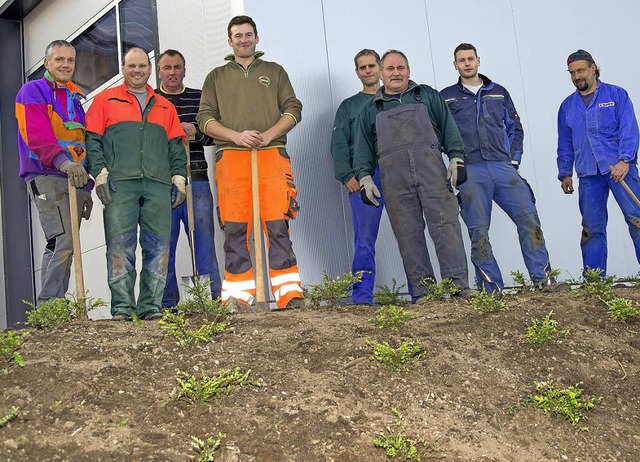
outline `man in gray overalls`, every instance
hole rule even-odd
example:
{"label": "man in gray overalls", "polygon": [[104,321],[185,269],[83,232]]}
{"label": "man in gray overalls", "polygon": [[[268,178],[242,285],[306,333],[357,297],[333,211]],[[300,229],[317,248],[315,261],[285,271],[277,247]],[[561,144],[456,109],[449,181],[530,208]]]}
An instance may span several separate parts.
{"label": "man in gray overalls", "polygon": [[[466,298],[472,294],[468,284],[468,268],[458,216],[458,204],[449,181],[456,187],[466,181],[463,140],[444,100],[437,91],[426,85],[418,85],[409,79],[410,68],[406,56],[401,51],[389,50],[382,56],[382,80],[384,85],[377,91],[373,101],[365,106],[360,115],[359,128],[354,151],[354,167],[361,186],[363,200],[377,207],[380,194],[371,177],[377,162],[380,166],[381,182],[390,221],[399,246],[405,270],[412,288],[413,302],[419,300],[427,290],[420,282],[425,278],[435,279],[426,244],[423,214],[436,249],[442,279],[449,278],[462,289],[460,295]],[[445,168],[442,156],[443,150],[450,159],[449,168]]]}

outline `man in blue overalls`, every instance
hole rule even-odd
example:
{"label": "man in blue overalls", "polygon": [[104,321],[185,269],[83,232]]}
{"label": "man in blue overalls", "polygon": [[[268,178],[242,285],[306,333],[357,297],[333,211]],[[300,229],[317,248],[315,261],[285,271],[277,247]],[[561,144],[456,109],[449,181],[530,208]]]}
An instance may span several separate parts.
{"label": "man in blue overalls", "polygon": [[441,91],[463,138],[466,155],[465,159],[468,181],[458,189],[462,216],[467,226],[472,245],[471,259],[475,267],[478,286],[487,291],[501,291],[504,287],[502,275],[489,241],[489,231],[493,200],[505,211],[517,228],[522,255],[532,282],[549,290],[560,287],[550,275],[551,267],[532,191],[525,179],[519,175],[518,170],[523,150],[524,133],[519,117],[509,93],[506,89],[478,72],[481,61],[473,44],[461,43],[454,51],[454,66],[461,76],[457,83]]}
{"label": "man in blue overalls", "polygon": [[[471,294],[468,284],[468,270],[458,215],[458,204],[449,182],[456,186],[462,184],[466,178],[463,143],[460,134],[443,98],[437,91],[426,85],[418,85],[409,79],[410,68],[406,56],[401,51],[389,50],[382,57],[382,87],[377,91],[373,101],[365,106],[360,115],[359,129],[354,152],[354,166],[363,194],[363,199],[377,206],[380,193],[372,178],[376,165],[379,164],[382,188],[385,193],[385,201],[392,228],[397,239],[406,274],[413,290],[413,301],[419,300],[427,290],[420,282],[425,278],[435,279],[424,236],[425,218],[435,246],[440,268],[441,277],[450,279],[462,289],[460,294],[465,297]],[[450,159],[449,168],[445,168],[442,157],[443,150]]]}

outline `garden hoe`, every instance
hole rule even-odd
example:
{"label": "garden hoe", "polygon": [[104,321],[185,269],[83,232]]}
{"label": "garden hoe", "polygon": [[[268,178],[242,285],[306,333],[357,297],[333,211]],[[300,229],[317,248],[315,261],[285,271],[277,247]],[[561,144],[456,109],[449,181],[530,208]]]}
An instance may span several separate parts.
{"label": "garden hoe", "polygon": [[252,225],[254,238],[255,260],[256,295],[254,306],[249,308],[248,312],[264,312],[269,310],[269,305],[266,298],[264,259],[264,253],[260,212],[259,180],[258,169],[258,152],[255,147],[251,152],[251,169],[252,201],[253,221]]}
{"label": "garden hoe", "polygon": [[83,308],[85,317],[87,316],[87,313],[85,301],[85,289],[83,275],[83,270],[80,239],[79,234],[79,222],[77,198],[77,189],[72,183],[71,178],[70,177],[68,183],[71,226],[73,249],[73,258],[75,274],[76,292],[76,302]]}
{"label": "garden hoe", "polygon": [[[636,196],[628,185],[624,180],[621,180],[620,182],[626,192],[636,205],[640,208],[640,201],[637,196]],[[614,166],[610,166],[610,170],[612,170]]]}
{"label": "garden hoe", "polygon": [[206,285],[210,291],[210,279],[209,275],[199,275],[197,267],[196,258],[195,229],[195,224],[193,202],[193,197],[191,176],[189,140],[185,144],[187,177],[186,192],[187,214],[187,221],[189,230],[188,235],[191,256],[192,270],[192,276],[182,276],[182,284],[187,290],[185,293],[185,299],[187,296],[188,289],[201,284]]}

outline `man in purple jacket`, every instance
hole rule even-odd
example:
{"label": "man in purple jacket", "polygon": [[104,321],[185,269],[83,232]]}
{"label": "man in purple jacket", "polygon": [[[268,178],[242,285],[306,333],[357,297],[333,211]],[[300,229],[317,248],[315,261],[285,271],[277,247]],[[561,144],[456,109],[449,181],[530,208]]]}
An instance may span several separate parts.
{"label": "man in purple jacket", "polygon": [[15,110],[19,128],[18,145],[20,160],[20,177],[27,182],[29,192],[36,205],[40,222],[47,241],[42,260],[41,279],[41,290],[37,299],[38,304],[57,298],[63,298],[68,288],[73,251],[68,182],[69,178],[76,189],[79,216],[88,219],[92,208],[91,189],[92,185],[84,165],[86,154],[84,125],[85,114],[80,101],[84,96],[78,87],[71,82],[75,67],[75,49],[68,41],[56,40],[47,46],[44,61],[46,72],[42,79],[27,82],[17,94]]}

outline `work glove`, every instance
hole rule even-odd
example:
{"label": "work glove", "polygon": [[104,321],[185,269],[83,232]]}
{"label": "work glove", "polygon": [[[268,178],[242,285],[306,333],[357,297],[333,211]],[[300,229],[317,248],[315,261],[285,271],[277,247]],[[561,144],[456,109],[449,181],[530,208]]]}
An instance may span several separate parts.
{"label": "work glove", "polygon": [[110,177],[109,172],[106,168],[102,168],[101,172],[99,174],[96,178],[96,192],[101,202],[105,206],[111,203],[112,201],[110,190],[115,191],[116,189],[115,185],[115,181]]}
{"label": "work glove", "polygon": [[450,161],[447,173],[447,181],[451,180],[452,186],[458,187],[464,183],[467,179],[467,175],[465,166],[463,160],[454,156]]}
{"label": "work glove", "polygon": [[92,196],[90,191],[83,190],[83,203],[81,216],[87,221],[90,217],[93,206]]}
{"label": "work glove", "polygon": [[519,169],[519,162],[515,160],[513,160],[512,159],[511,164],[515,169],[517,172]]}
{"label": "work glove", "polygon": [[368,175],[361,178],[359,182],[360,186],[360,192],[362,200],[365,204],[378,207],[380,203],[375,199],[381,197],[381,195],[371,176]]}
{"label": "work glove", "polygon": [[59,165],[59,170],[65,173],[71,181],[71,183],[74,187],[78,189],[83,188],[87,184],[88,180],[88,175],[85,168],[82,164],[76,163],[69,160],[65,160]]}
{"label": "work glove", "polygon": [[174,175],[171,179],[172,183],[171,190],[171,202],[172,208],[176,208],[178,206],[183,203],[186,198],[186,180],[184,176],[178,175]]}

